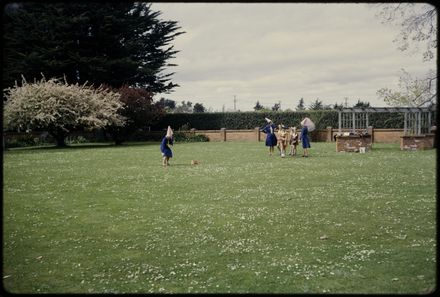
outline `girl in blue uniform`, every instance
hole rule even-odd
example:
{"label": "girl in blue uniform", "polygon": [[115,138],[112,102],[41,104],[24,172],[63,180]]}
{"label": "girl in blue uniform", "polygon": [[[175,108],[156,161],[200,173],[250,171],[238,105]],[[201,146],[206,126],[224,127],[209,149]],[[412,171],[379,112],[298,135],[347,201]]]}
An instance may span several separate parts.
{"label": "girl in blue uniform", "polygon": [[308,129],[307,122],[308,121],[304,120],[301,122],[302,126],[300,138],[300,142],[302,143],[303,151],[303,156],[301,157],[308,157],[308,148],[311,148],[310,143],[308,135],[309,130]]}
{"label": "girl in blue uniform", "polygon": [[168,146],[173,146],[174,141],[173,140],[173,133],[169,125],[168,127],[166,136],[162,139],[161,143],[160,148],[162,154],[163,160],[163,166],[169,166],[169,159],[172,158],[173,154],[171,148]]}
{"label": "girl in blue uniform", "polygon": [[275,134],[275,130],[276,126],[275,125],[270,119],[266,118],[264,119],[267,121],[267,125],[261,129],[259,130],[266,134],[266,138],[265,145],[269,147],[269,155],[272,155],[274,151],[274,148],[277,144],[277,139]]}

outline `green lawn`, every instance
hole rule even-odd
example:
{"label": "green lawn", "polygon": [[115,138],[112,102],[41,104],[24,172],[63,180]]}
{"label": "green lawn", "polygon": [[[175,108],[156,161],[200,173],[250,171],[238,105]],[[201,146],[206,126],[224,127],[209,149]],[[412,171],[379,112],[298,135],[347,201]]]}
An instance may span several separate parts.
{"label": "green lawn", "polygon": [[[3,286],[12,293],[169,293],[205,292],[220,293],[427,293],[436,288],[436,150],[416,151],[400,151],[399,145],[375,144],[372,151],[365,154],[335,152],[335,143],[312,143],[310,158],[269,156],[264,143],[229,142],[176,143],[170,168],[163,168],[158,143],[133,144],[121,146],[79,146],[63,149],[50,148],[9,150],[3,153]],[[191,159],[200,160],[200,166],[190,166]]]}

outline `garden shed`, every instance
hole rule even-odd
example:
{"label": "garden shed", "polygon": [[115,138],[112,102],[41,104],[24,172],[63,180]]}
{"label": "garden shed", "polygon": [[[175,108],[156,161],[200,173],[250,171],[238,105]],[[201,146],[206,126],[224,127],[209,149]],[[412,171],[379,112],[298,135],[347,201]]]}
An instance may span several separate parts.
{"label": "garden shed", "polygon": [[[369,151],[372,147],[372,136],[370,132],[372,129],[369,122],[369,114],[374,113],[403,113],[404,117],[403,130],[403,134],[401,137],[401,150],[414,150],[432,148],[434,147],[434,142],[435,134],[433,134],[432,115],[435,109],[435,105],[430,107],[372,107],[358,108],[360,107],[344,108],[338,110],[338,133],[336,137],[336,151],[352,151],[356,152]],[[342,133],[342,129],[351,131]]]}

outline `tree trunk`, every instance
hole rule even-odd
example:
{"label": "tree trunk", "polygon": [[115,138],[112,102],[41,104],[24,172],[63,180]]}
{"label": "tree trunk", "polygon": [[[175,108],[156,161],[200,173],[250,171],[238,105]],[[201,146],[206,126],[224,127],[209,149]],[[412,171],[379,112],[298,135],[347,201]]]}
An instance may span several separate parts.
{"label": "tree trunk", "polygon": [[66,147],[65,139],[65,135],[64,134],[60,135],[58,134],[56,137],[56,141],[57,147]]}
{"label": "tree trunk", "polygon": [[126,129],[119,127],[110,127],[108,130],[109,134],[110,132],[111,137],[115,144],[116,145],[121,145],[125,140],[126,142]]}
{"label": "tree trunk", "polygon": [[61,129],[58,128],[56,131],[49,131],[49,132],[56,141],[57,148],[58,147],[66,147],[65,139],[66,135],[66,132]]}

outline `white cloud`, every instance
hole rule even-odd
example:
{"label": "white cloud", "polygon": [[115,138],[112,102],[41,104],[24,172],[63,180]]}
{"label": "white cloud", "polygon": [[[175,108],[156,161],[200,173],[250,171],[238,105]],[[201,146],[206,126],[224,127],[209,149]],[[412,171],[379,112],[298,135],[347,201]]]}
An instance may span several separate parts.
{"label": "white cloud", "polygon": [[419,76],[436,65],[422,62],[421,56],[412,56],[400,51],[392,41],[398,35],[398,29],[382,24],[374,15],[376,11],[366,4],[357,4],[239,3],[153,3],[152,9],[162,11],[161,19],[177,21],[186,33],[177,37],[174,43],[176,49],[180,50],[173,62],[179,65],[169,70],[174,72],[173,81],[181,85],[170,94],[157,94],[176,101],[188,100],[201,103],[216,110],[221,110],[224,105],[228,108],[233,107],[234,94],[237,99],[237,109],[251,110],[258,100],[269,107],[281,100],[283,108],[294,108],[302,96],[308,105],[318,98],[326,104],[342,103],[347,96],[353,105],[359,98],[376,106],[385,106],[377,99],[376,91],[383,87],[396,87],[401,67]]}

